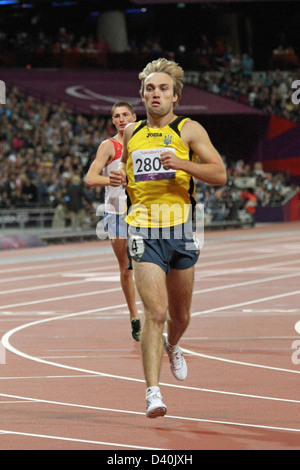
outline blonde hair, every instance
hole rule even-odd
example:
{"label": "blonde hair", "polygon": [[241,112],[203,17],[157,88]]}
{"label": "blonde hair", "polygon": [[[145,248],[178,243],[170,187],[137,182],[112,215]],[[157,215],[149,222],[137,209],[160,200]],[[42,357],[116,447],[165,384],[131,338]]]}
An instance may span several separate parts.
{"label": "blonde hair", "polygon": [[144,93],[144,89],[145,81],[148,76],[153,73],[165,73],[169,75],[173,80],[174,85],[173,89],[174,95],[177,94],[179,100],[181,96],[183,85],[182,80],[183,82],[184,73],[183,69],[178,64],[173,61],[170,61],[164,58],[160,58],[147,64],[143,71],[139,75],[139,79],[141,80],[141,84],[140,93],[143,98]]}

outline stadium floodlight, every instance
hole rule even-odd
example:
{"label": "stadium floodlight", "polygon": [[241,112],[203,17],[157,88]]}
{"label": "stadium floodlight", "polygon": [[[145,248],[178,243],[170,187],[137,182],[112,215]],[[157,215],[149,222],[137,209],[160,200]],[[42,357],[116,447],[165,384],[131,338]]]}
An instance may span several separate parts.
{"label": "stadium floodlight", "polygon": [[0,6],[3,5],[11,5],[18,4],[19,2],[19,0],[0,0]]}

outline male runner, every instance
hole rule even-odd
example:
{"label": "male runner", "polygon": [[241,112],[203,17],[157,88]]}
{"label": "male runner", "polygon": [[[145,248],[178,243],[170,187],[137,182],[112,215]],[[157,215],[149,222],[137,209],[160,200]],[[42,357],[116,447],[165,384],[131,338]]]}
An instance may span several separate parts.
{"label": "male runner", "polygon": [[130,316],[132,335],[135,340],[139,342],[140,336],[141,325],[136,306],[135,295],[135,288],[133,278],[132,270],[128,269],[129,262],[127,254],[127,224],[125,220],[126,200],[125,189],[121,186],[117,188],[110,186],[110,174],[112,170],[117,168],[121,157],[123,146],[123,136],[126,125],[136,121],[136,116],[132,107],[128,102],[120,101],[114,104],[112,108],[112,121],[116,128],[117,134],[113,137],[102,142],[99,147],[95,158],[86,176],[86,185],[93,186],[105,187],[105,222],[111,243],[119,265],[121,286],[124,293],[129,310]]}
{"label": "male runner", "polygon": [[[136,285],[144,306],[145,320],[141,335],[141,345],[143,366],[146,383],[146,417],[153,418],[166,415],[166,406],[163,402],[159,386],[159,380],[164,347],[167,352],[170,360],[171,371],[178,380],[184,380],[187,375],[187,365],[178,343],[189,324],[194,275],[194,268],[199,256],[199,249],[191,231],[191,227],[185,228],[195,205],[194,195],[195,191],[194,177],[207,184],[216,185],[224,185],[226,181],[226,171],[221,157],[212,144],[204,128],[197,122],[174,114],[174,108],[181,95],[183,75],[183,69],[174,62],[162,58],[149,63],[139,75],[141,82],[140,93],[146,109],[147,119],[128,126],[124,134],[124,148],[118,170],[112,172],[110,180],[112,185],[117,186],[128,180],[126,188],[130,207],[127,219],[130,226],[128,245],[133,264]],[[167,319],[167,332],[163,334],[164,326]]]}

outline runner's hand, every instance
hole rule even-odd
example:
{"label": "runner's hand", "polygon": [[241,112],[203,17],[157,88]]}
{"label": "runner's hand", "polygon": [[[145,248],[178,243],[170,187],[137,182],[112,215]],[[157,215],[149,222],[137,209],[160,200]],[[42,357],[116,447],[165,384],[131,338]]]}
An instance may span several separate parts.
{"label": "runner's hand", "polygon": [[160,154],[160,159],[162,164],[165,169],[170,169],[177,170],[181,169],[180,166],[181,162],[182,164],[182,159],[178,158],[173,152],[169,151],[165,151]]}
{"label": "runner's hand", "polygon": [[110,183],[111,186],[116,187],[127,184],[126,183],[126,174],[124,171],[120,170],[112,170],[109,177]]}

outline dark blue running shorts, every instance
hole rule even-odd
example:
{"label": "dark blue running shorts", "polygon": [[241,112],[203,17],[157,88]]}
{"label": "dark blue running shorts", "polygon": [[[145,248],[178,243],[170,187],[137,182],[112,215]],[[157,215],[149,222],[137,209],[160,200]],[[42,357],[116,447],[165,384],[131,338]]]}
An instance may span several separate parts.
{"label": "dark blue running shorts", "polygon": [[129,258],[137,262],[147,262],[157,264],[168,274],[171,269],[178,269],[182,270],[187,269],[195,265],[198,260],[200,254],[200,250],[198,240],[191,231],[185,229],[183,225],[161,229],[137,229],[129,225],[128,238],[128,254]]}

